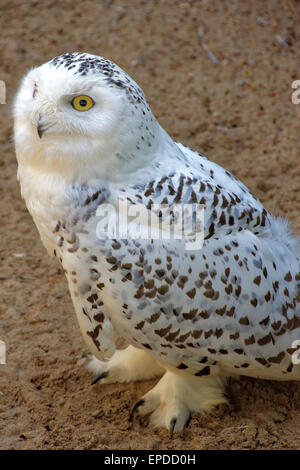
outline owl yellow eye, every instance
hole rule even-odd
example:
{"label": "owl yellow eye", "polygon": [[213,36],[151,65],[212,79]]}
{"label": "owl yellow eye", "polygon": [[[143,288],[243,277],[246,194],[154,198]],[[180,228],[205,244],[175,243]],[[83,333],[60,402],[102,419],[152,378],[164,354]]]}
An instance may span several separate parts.
{"label": "owl yellow eye", "polygon": [[86,111],[92,108],[94,105],[95,104],[92,98],[88,96],[84,95],[81,95],[74,97],[71,103],[74,109],[78,111]]}

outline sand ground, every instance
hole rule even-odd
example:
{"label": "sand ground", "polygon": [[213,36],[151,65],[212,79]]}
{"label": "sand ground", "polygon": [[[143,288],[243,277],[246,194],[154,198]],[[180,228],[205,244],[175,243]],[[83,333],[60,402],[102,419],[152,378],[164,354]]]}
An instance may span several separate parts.
{"label": "sand ground", "polygon": [[7,343],[7,365],[0,365],[0,449],[300,449],[300,384],[260,381],[244,378],[230,385],[230,403],[205,416],[194,415],[183,435],[170,441],[166,431],[143,427],[138,422],[128,423],[129,409],[136,399],[152,387],[154,382],[133,383],[128,385],[90,385],[91,375],[78,362],[84,346],[78,327],[65,280],[59,265],[48,257],[22,200],[16,178],[17,167],[13,149],[11,106],[20,79],[29,68],[67,51],[85,51],[110,58],[121,66],[141,85],[156,116],[172,137],[200,151],[235,174],[252,190],[273,213],[289,218],[296,230],[300,233],[300,151],[299,128],[300,107],[291,102],[291,83],[300,77],[300,3],[292,0],[241,1],[115,0],[48,0],[42,1],[1,0],[0,9],[0,78],[7,84],[7,104],[0,107],[0,338]]}

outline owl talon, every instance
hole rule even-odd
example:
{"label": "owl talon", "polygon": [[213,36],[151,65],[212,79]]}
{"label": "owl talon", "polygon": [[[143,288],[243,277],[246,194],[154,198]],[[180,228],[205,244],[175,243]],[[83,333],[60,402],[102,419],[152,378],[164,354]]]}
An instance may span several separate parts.
{"label": "owl talon", "polygon": [[141,399],[137,401],[133,406],[131,410],[129,418],[129,422],[132,422],[133,418],[134,415],[137,409],[145,403],[145,400],[143,399]]}
{"label": "owl talon", "polygon": [[84,358],[89,358],[89,357],[91,354],[90,350],[87,348],[85,348],[82,352],[81,357]]}
{"label": "owl talon", "polygon": [[181,433],[185,427],[187,427],[191,418],[191,412],[205,412],[210,410],[213,406],[226,402],[223,392],[226,379],[219,377],[200,378],[184,373],[167,371],[160,381],[135,404],[131,412],[131,419],[135,410],[140,417],[149,416],[149,422],[156,427],[165,427],[168,431],[171,440],[175,433]]}
{"label": "owl talon", "polygon": [[97,375],[93,381],[92,380],[91,385],[95,385],[96,383],[102,379],[107,377],[109,373],[110,372],[107,371],[103,372]]}
{"label": "owl talon", "polygon": [[169,438],[172,439],[174,431],[177,421],[176,417],[175,419],[174,417],[171,421],[169,431]]}
{"label": "owl talon", "polygon": [[190,423],[192,418],[191,414],[190,413],[184,427],[187,428],[188,428],[188,427]]}

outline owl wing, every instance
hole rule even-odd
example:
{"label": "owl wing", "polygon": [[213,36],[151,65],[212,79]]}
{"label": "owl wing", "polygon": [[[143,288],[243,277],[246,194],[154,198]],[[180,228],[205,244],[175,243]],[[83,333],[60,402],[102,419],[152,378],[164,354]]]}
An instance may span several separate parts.
{"label": "owl wing", "polygon": [[[142,287],[144,280],[140,284],[133,297],[138,293],[138,300],[135,313],[133,309],[130,315],[134,324],[140,324],[142,317],[141,342],[150,346],[154,354],[162,355],[174,364],[180,355],[180,367],[191,367],[199,373],[220,363],[230,370],[240,368],[249,370],[248,375],[260,375],[257,371],[271,368],[270,377],[293,371],[290,354],[292,341],[299,336],[300,317],[299,298],[299,261],[287,244],[281,242],[289,238],[287,227],[285,223],[272,217],[242,183],[217,165],[184,148],[187,158],[185,167],[150,180],[147,185],[132,185],[127,192],[128,199],[134,204],[138,201],[151,208],[152,204],[164,204],[168,206],[175,204],[199,203],[205,205],[204,242],[202,249],[197,251],[186,251],[182,241],[163,243],[159,241],[153,241],[152,253],[148,253],[148,264],[160,263],[147,278],[146,283],[154,283],[153,294],[154,300],[149,299],[147,290]],[[143,318],[139,309],[142,299],[150,315]],[[147,248],[141,240],[140,245],[146,254]],[[205,358],[205,365],[199,364]],[[149,340],[145,343],[145,335]]]}

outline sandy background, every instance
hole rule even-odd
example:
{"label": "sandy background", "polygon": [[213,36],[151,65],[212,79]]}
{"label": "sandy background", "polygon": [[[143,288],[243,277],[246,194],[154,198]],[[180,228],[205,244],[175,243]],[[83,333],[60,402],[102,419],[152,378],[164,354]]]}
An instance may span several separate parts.
{"label": "sandy background", "polygon": [[47,256],[20,194],[16,178],[17,169],[12,142],[11,103],[20,79],[28,69],[64,52],[85,51],[107,57],[118,63],[141,85],[156,116],[172,137],[205,154],[234,173],[253,191],[272,212],[288,217],[300,233],[300,150],[299,127],[300,107],[291,103],[291,83],[300,77],[300,2],[287,0],[245,1],[104,0],[100,1],[58,0],[33,1],[1,0],[0,15],[0,78],[7,83],[7,105],[0,105],[0,335],[8,345],[7,366],[0,365],[0,449],[271,449],[300,448],[300,384],[260,381],[244,378],[230,385],[230,406],[224,406],[207,416],[194,415],[183,435],[170,441],[166,431],[143,427],[137,421],[130,425],[127,420],[131,404],[153,386],[153,381],[126,385],[90,385],[91,374],[77,363],[84,347],[75,317],[64,277],[58,264]]}

